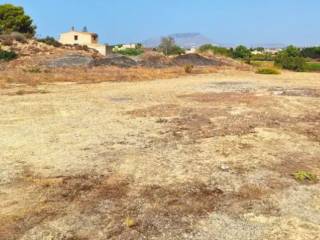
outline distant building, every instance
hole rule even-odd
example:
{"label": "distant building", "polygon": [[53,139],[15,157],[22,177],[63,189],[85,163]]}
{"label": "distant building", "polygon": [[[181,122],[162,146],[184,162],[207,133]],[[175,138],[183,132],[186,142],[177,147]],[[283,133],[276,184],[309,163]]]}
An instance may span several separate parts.
{"label": "distant building", "polygon": [[250,54],[255,55],[264,54],[264,51],[261,51],[255,50],[250,52],[252,53]]}
{"label": "distant building", "polygon": [[283,49],[268,48],[266,48],[262,50],[257,50],[251,51],[251,54],[254,55],[266,54],[270,54],[274,55],[281,51]]}
{"label": "distant building", "polygon": [[196,47],[192,47],[192,48],[186,50],[187,55],[188,54],[192,54],[197,52],[197,48]]}
{"label": "distant building", "polygon": [[265,48],[265,53],[276,54],[283,50],[284,49],[278,48],[267,48],[266,50]]}
{"label": "distant building", "polygon": [[72,30],[68,32],[64,33],[63,32],[60,36],[59,42],[63,44],[79,45],[84,46],[97,50],[100,54],[105,55],[107,54],[107,49],[106,45],[100,44],[99,43],[99,39],[98,34],[85,31],[76,31],[73,27]]}
{"label": "distant building", "polygon": [[133,49],[137,48],[137,45],[135,44],[125,44],[117,46],[116,46],[111,50],[114,52],[120,51],[128,49]]}

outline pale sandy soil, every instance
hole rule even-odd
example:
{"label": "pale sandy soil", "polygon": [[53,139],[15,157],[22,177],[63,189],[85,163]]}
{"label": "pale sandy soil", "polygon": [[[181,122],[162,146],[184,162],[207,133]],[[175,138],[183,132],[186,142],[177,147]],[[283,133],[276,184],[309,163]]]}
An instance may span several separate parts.
{"label": "pale sandy soil", "polygon": [[200,75],[167,80],[89,84],[69,84],[65,83],[40,85],[35,89],[18,86],[0,90],[0,240],[85,239],[164,239],[235,240],[291,240],[320,239],[320,185],[316,182],[297,182],[291,174],[304,169],[320,177],[320,74],[284,73],[278,76],[263,76],[248,72],[226,72],[207,75]]}

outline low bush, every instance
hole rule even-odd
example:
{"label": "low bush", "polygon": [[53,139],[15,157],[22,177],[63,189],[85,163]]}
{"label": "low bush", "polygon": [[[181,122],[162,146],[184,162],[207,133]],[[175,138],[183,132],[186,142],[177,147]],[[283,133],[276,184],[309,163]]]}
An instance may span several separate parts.
{"label": "low bush", "polygon": [[302,72],[306,70],[306,60],[302,57],[297,56],[295,57],[290,56],[286,53],[281,53],[277,55],[275,61],[275,65],[281,67],[281,68],[295,71]]}
{"label": "low bush", "polygon": [[259,69],[255,72],[258,74],[263,74],[276,75],[280,74],[280,71],[276,69],[272,68],[262,68],[260,69]]}
{"label": "low bush", "polygon": [[180,55],[185,54],[185,50],[177,45],[174,45],[167,49],[163,49],[159,48],[158,51],[163,53],[163,54],[167,56],[174,55]]}
{"label": "low bush", "polygon": [[23,69],[24,72],[33,73],[41,73],[42,72],[40,68],[38,67],[30,67],[32,68]]}
{"label": "low bush", "polygon": [[307,58],[316,59],[320,59],[320,47],[308,47],[310,48],[305,48],[301,50],[301,53],[303,57]]}
{"label": "low bush", "polygon": [[37,39],[38,41],[46,44],[52,46],[56,47],[60,47],[63,45],[55,39],[55,38],[47,36],[46,38],[38,39]]}
{"label": "low bush", "polygon": [[168,51],[168,55],[180,55],[185,54],[185,50],[182,48],[176,45],[174,46]]}
{"label": "low bush", "polygon": [[124,222],[124,225],[128,228],[132,228],[136,226],[137,224],[137,223],[133,218],[129,217],[127,217]]}
{"label": "low bush", "polygon": [[0,60],[6,61],[10,61],[16,58],[17,58],[17,54],[16,53],[12,51],[8,51],[2,50],[0,48]]}
{"label": "low bush", "polygon": [[293,176],[295,179],[296,180],[300,182],[316,182],[317,180],[317,176],[307,171],[299,171],[295,173],[294,172]]}
{"label": "low bush", "polygon": [[234,58],[243,59],[250,62],[251,54],[251,50],[246,47],[242,45],[241,45],[237,47],[236,47],[233,52],[233,56]]}
{"label": "low bush", "polygon": [[132,56],[137,56],[143,54],[144,50],[143,52],[143,49],[139,48],[129,48],[125,49],[118,50],[115,52],[123,55]]}
{"label": "low bush", "polygon": [[188,74],[192,73],[194,66],[190,64],[184,66],[185,73],[189,73]]}
{"label": "low bush", "polygon": [[206,45],[202,45],[198,50],[199,53],[205,53],[209,52],[215,55],[228,56],[232,56],[232,51],[230,49],[222,47],[215,46],[210,44],[204,44]]}
{"label": "low bush", "polygon": [[0,35],[0,41],[1,41],[3,45],[9,46],[13,45],[14,40],[15,41],[23,43],[25,43],[27,42],[27,38],[24,34],[16,32],[13,32],[9,34],[4,34]]}
{"label": "low bush", "polygon": [[274,57],[275,58],[272,54],[268,53],[265,53],[261,54],[254,54],[251,56],[251,60],[254,61],[274,61]]}
{"label": "low bush", "polygon": [[275,58],[275,65],[285,69],[302,72],[305,71],[306,67],[306,58],[302,57],[300,49],[293,46],[289,46],[284,50],[280,52],[279,52]]}

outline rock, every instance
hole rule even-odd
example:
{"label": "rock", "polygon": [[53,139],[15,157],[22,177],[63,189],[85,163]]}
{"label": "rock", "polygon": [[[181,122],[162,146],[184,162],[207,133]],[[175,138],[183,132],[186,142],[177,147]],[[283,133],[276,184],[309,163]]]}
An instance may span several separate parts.
{"label": "rock", "polygon": [[226,171],[226,172],[230,170],[230,167],[226,165],[222,165],[218,168],[220,168],[220,170],[225,171]]}
{"label": "rock", "polygon": [[61,57],[57,58],[47,61],[43,63],[44,65],[50,68],[67,67],[90,66],[89,65],[92,63],[93,59],[92,57],[78,54],[71,54]]}
{"label": "rock", "polygon": [[201,66],[219,66],[223,64],[219,61],[219,60],[207,58],[202,56],[198,54],[184,54],[186,55],[181,55],[176,57],[173,59],[173,63],[180,66],[188,65]]}
{"label": "rock", "polygon": [[94,60],[92,63],[93,66],[114,66],[126,68],[137,66],[138,64],[137,62],[130,58],[125,56],[114,55],[110,55],[110,56],[103,58]]}

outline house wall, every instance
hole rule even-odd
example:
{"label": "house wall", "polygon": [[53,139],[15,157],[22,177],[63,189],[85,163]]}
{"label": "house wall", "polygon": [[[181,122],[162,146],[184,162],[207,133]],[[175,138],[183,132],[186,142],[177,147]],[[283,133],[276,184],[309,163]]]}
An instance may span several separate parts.
{"label": "house wall", "polygon": [[105,55],[103,56],[107,55],[107,47],[106,45],[98,44],[88,44],[87,46],[90,48],[97,50],[100,54]]}
{"label": "house wall", "polygon": [[[94,42],[91,34],[78,32],[67,32],[69,33],[65,33],[61,34],[60,39],[59,41],[63,44],[74,44],[85,45],[90,44],[97,43],[97,41]],[[75,41],[75,36],[78,36],[78,39],[76,40]]]}
{"label": "house wall", "polygon": [[[104,45],[98,43],[98,38],[97,36],[94,40],[94,34],[71,31],[71,32],[66,33],[62,33],[60,36],[60,38],[59,42],[63,44],[69,44],[73,45],[76,44],[81,45],[85,45],[89,47],[90,48],[97,50],[100,54],[105,55],[107,54],[107,47]],[[78,36],[78,39],[76,40],[75,41],[75,36]]]}

